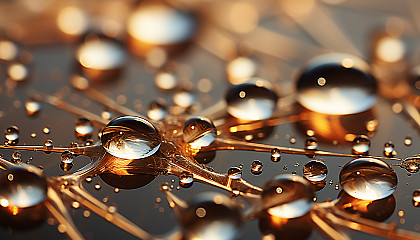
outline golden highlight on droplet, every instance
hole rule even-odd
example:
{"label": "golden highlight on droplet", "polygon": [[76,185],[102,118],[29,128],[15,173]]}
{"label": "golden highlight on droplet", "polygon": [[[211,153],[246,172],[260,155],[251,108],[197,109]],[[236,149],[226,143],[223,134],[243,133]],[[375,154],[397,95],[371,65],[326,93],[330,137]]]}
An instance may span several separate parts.
{"label": "golden highlight on droplet", "polygon": [[355,65],[354,64],[353,60],[349,58],[344,58],[346,59],[343,59],[341,64],[342,64],[343,67],[347,68],[351,68]]}
{"label": "golden highlight on droplet", "polygon": [[325,85],[327,81],[326,80],[325,78],[321,77],[319,78],[318,78],[317,82],[320,87],[321,85],[321,87]]}

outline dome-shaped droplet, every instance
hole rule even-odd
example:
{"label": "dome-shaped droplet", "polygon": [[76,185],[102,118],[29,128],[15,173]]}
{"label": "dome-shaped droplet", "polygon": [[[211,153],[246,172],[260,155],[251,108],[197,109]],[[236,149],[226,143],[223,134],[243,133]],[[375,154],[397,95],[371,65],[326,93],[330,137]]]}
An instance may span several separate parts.
{"label": "dome-shaped droplet", "polygon": [[363,135],[359,135],[353,140],[352,145],[352,153],[354,154],[363,155],[367,155],[369,151],[370,147],[370,140],[367,136]]}
{"label": "dome-shaped droplet", "polygon": [[229,167],[228,174],[229,178],[234,179],[240,179],[242,176],[242,169],[238,167],[231,167],[230,169]]}
{"label": "dome-shaped droplet", "polygon": [[116,157],[128,159],[135,159],[144,158],[152,155],[157,152],[161,144],[161,137],[159,134],[157,129],[147,120],[139,117],[131,116],[123,116],[113,120],[102,130],[101,139],[102,144],[108,153]]}
{"label": "dome-shaped droplet", "polygon": [[17,126],[9,126],[5,131],[5,140],[6,138],[5,144],[12,145],[17,144],[19,140],[19,130]]}
{"label": "dome-shaped droplet", "polygon": [[211,240],[215,239],[226,240],[231,240],[236,239],[240,236],[242,223],[241,212],[237,203],[232,199],[224,195],[213,193],[202,193],[194,197],[194,200],[188,202],[188,206],[180,215],[180,221],[183,237],[183,239],[189,240],[196,239]]}
{"label": "dome-shaped droplet", "polygon": [[393,143],[391,141],[387,141],[384,145],[384,155],[387,157],[394,157],[396,154],[396,152],[394,148],[395,147]]}
{"label": "dome-shaped droplet", "polygon": [[52,149],[53,147],[53,141],[50,139],[49,139],[45,141],[44,146],[48,149]]}
{"label": "dome-shaped droplet", "polygon": [[261,120],[266,119],[271,117],[276,109],[278,96],[271,88],[271,84],[261,79],[257,78],[253,78],[244,83],[232,86],[229,90],[226,96],[227,108],[227,112],[234,117],[239,119],[246,120]]}
{"label": "dome-shaped droplet", "polygon": [[405,169],[410,173],[416,173],[419,171],[420,167],[420,156],[411,156],[413,157],[409,157],[405,159],[404,159],[403,163],[399,166]]}
{"label": "dome-shaped droplet", "polygon": [[353,197],[366,200],[378,200],[387,197],[393,193],[397,185],[397,176],[394,170],[386,163],[380,160],[372,158],[358,158],[360,159],[355,159],[346,164],[342,169],[340,173],[340,184],[346,193]]}
{"label": "dome-shaped droplet", "polygon": [[92,137],[93,131],[93,126],[92,122],[88,119],[84,117],[83,117],[76,119],[75,128],[75,134],[77,138],[78,139],[82,141],[86,140]]}
{"label": "dome-shaped droplet", "polygon": [[129,16],[127,24],[128,40],[128,47],[136,54],[142,56],[146,56],[156,47],[162,48],[170,52],[177,52],[182,45],[190,41],[195,34],[197,22],[194,16],[190,13],[173,8],[167,5],[159,4],[140,4],[138,8]]}
{"label": "dome-shaped droplet", "polygon": [[407,136],[404,140],[404,144],[407,146],[411,146],[412,142],[412,137],[411,136]]}
{"label": "dome-shaped droplet", "polygon": [[0,202],[1,206],[6,207],[26,208],[36,206],[45,200],[47,196],[47,182],[42,172],[38,168],[28,165],[20,165],[18,166],[12,166],[8,168],[0,174]]}
{"label": "dome-shaped droplet", "polygon": [[263,187],[262,200],[264,204],[264,208],[268,214],[278,217],[285,218],[294,218],[302,216],[308,212],[311,209],[315,195],[309,182],[301,177],[296,175],[284,174],[286,175],[279,175],[268,181]]}
{"label": "dome-shaped droplet", "polygon": [[40,111],[41,109],[41,105],[39,101],[38,101],[34,98],[30,98],[25,102],[25,106],[26,114],[29,116],[33,116],[37,115]]}
{"label": "dome-shaped droplet", "polygon": [[260,175],[262,173],[263,169],[263,164],[262,162],[258,160],[254,160],[251,165],[251,173],[253,173],[255,175]]}
{"label": "dome-shaped droplet", "polygon": [[177,91],[173,96],[173,101],[176,105],[181,107],[184,108],[188,108],[195,104],[196,100],[196,96],[193,92],[186,90],[179,90],[181,91]]}
{"label": "dome-shaped droplet", "polygon": [[305,144],[305,149],[308,150],[317,150],[318,146],[318,140],[314,137],[308,137],[307,139],[306,137]]}
{"label": "dome-shaped droplet", "polygon": [[359,113],[367,110],[375,104],[377,99],[376,95],[377,85],[375,78],[370,74],[367,63],[360,59],[354,56],[342,54],[328,54],[313,58],[303,70],[297,81],[298,102],[306,108],[316,112],[333,115],[339,115]]}
{"label": "dome-shaped droplet", "polygon": [[181,187],[188,188],[192,186],[194,181],[193,176],[191,173],[187,172],[183,172],[179,177],[179,184]]}
{"label": "dome-shaped droplet", "polygon": [[303,174],[306,179],[310,181],[320,181],[325,180],[326,177],[328,173],[328,171],[327,167],[324,162],[322,162],[318,160],[311,160],[305,164],[303,170]]}
{"label": "dome-shaped droplet", "polygon": [[73,163],[73,161],[74,157],[72,152],[68,151],[63,151],[65,152],[61,153],[61,162],[66,163]]}
{"label": "dome-shaped droplet", "polygon": [[226,71],[228,76],[229,82],[233,84],[240,84],[246,82],[246,80],[254,76],[257,72],[257,64],[254,60],[247,57],[240,56],[232,60],[228,63],[226,67]]}
{"label": "dome-shaped droplet", "polygon": [[208,146],[213,143],[216,137],[216,129],[213,123],[209,119],[202,117],[195,117],[191,118],[184,123],[183,134],[183,140],[188,143],[189,143],[191,147],[195,148],[199,148]]}
{"label": "dome-shaped droplet", "polygon": [[415,207],[419,207],[420,205],[420,189],[418,189],[413,192],[413,196],[412,201],[413,199],[413,204]]}
{"label": "dome-shaped droplet", "polygon": [[167,113],[167,109],[165,101],[158,99],[158,100],[151,102],[148,109],[147,114],[148,118],[152,120],[158,121],[162,120],[166,117]]}
{"label": "dome-shaped droplet", "polygon": [[281,153],[279,149],[277,148],[275,148],[271,150],[271,159],[273,162],[277,162],[280,161],[281,157]]}
{"label": "dome-shaped droplet", "polygon": [[84,38],[84,41],[80,44],[76,50],[76,59],[81,66],[81,70],[86,77],[94,81],[112,80],[118,76],[126,62],[126,53],[122,44],[118,40],[101,35],[89,34]]}

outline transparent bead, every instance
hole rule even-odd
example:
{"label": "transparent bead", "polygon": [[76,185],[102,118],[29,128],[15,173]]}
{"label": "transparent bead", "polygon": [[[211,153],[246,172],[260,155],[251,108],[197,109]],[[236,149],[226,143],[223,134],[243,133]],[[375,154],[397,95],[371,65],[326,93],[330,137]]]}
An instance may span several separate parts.
{"label": "transparent bead", "polygon": [[378,200],[389,196],[394,192],[398,182],[396,173],[388,164],[380,160],[372,158],[359,158],[351,161],[344,166],[343,167],[340,173],[340,184],[346,193],[353,197],[366,200]]}
{"label": "transparent bead", "polygon": [[75,133],[78,140],[84,141],[92,137],[93,131],[93,126],[92,122],[88,119],[84,117],[83,117],[76,119],[75,129]]}
{"label": "transparent bead", "polygon": [[123,116],[113,120],[101,131],[101,143],[108,153],[116,157],[128,159],[134,159],[145,158],[154,154],[157,152],[161,144],[161,137],[156,128],[147,120],[139,117],[131,116]]}
{"label": "transparent bead", "polygon": [[303,174],[306,179],[310,181],[320,181],[325,180],[326,177],[328,173],[328,171],[327,167],[324,162],[322,162],[318,160],[314,160],[307,162],[304,166],[303,170]]}
{"label": "transparent bead", "polygon": [[264,80],[257,78],[253,78],[244,83],[232,86],[227,93],[226,98],[227,106],[227,112],[232,116],[239,119],[246,120],[261,120],[266,119],[271,117],[276,109],[278,96],[271,88],[271,84]]}
{"label": "transparent bead", "polygon": [[377,84],[375,78],[369,73],[369,67],[366,62],[359,58],[354,56],[342,54],[326,54],[318,57],[311,60],[302,71],[297,82],[298,102],[306,108],[315,112],[333,115],[341,115],[359,113],[370,109],[376,102],[377,98],[376,94],[377,90]]}
{"label": "transparent bead", "polygon": [[196,118],[191,118],[184,123],[183,134],[183,140],[188,143],[189,143],[191,147],[195,148],[199,148],[208,146],[213,143],[216,137],[216,129],[212,121],[206,118],[202,117],[194,117]]}

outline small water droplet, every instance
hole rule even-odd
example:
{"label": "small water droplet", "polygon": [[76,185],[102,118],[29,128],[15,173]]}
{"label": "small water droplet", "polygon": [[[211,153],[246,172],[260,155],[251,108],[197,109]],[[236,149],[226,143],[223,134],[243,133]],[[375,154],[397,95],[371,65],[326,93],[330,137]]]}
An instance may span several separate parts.
{"label": "small water droplet", "polygon": [[179,90],[181,91],[177,91],[173,96],[173,102],[178,106],[184,108],[188,108],[195,104],[196,100],[196,96],[193,92],[185,90]]}
{"label": "small water droplet", "polygon": [[296,143],[296,139],[293,137],[291,137],[289,141],[291,144],[295,144]]}
{"label": "small water droplet", "polygon": [[231,167],[230,169],[229,167],[228,174],[229,178],[234,179],[240,179],[242,176],[242,170],[238,167]]}
{"label": "small water droplet", "polygon": [[9,79],[14,81],[18,83],[23,82],[29,79],[31,73],[30,70],[29,65],[19,62],[13,62],[7,66],[7,74]]}
{"label": "small water droplet", "polygon": [[113,120],[102,130],[101,139],[102,144],[108,153],[116,157],[128,159],[138,159],[148,157],[157,152],[161,144],[161,138],[156,128],[147,120],[139,117],[131,116],[123,116]]}
{"label": "small water droplet", "polygon": [[234,59],[227,63],[226,67],[226,71],[228,76],[229,82],[233,84],[240,84],[246,82],[247,79],[249,79],[254,76],[257,72],[257,64],[253,59],[246,57],[241,56]]}
{"label": "small water droplet", "polygon": [[187,172],[183,172],[179,177],[179,184],[181,187],[188,188],[192,186],[194,182],[193,175],[191,173]]}
{"label": "small water droplet", "polygon": [[43,129],[43,133],[45,134],[49,134],[51,131],[50,126],[45,126]]}
{"label": "small water droplet", "polygon": [[356,136],[352,143],[352,152],[353,154],[366,155],[368,154],[370,147],[370,138],[364,135],[358,135],[360,136]]}
{"label": "small water droplet", "polygon": [[226,96],[227,108],[227,112],[232,116],[239,119],[248,120],[261,120],[269,118],[272,116],[277,105],[277,101],[278,97],[276,93],[271,90],[271,84],[262,79],[256,78],[251,78],[245,83],[240,84],[232,86],[229,90]]}
{"label": "small water droplet", "polygon": [[86,179],[85,179],[87,183],[88,183],[92,182],[92,178],[90,177],[86,177]]}
{"label": "small water droplet", "polygon": [[263,169],[263,163],[259,160],[254,160],[251,165],[251,173],[253,173],[255,175],[260,175],[262,173]]}
{"label": "small water droplet", "polygon": [[100,183],[96,183],[94,187],[96,190],[100,190],[101,188],[101,187]]}
{"label": "small water droplet", "polygon": [[76,209],[80,207],[80,203],[76,201],[73,201],[72,203],[72,207]]}
{"label": "small water droplet", "polygon": [[310,181],[321,181],[325,179],[327,177],[328,171],[327,167],[324,162],[322,162],[318,160],[311,160],[305,164],[303,170],[303,174],[306,179]]}
{"label": "small water droplet", "polygon": [[45,141],[44,146],[48,149],[52,149],[53,147],[53,141],[50,139],[49,139]]}
{"label": "small water droplet", "polygon": [[114,191],[116,193],[118,193],[120,191],[119,188],[115,188]]}
{"label": "small water droplet", "polygon": [[194,117],[196,118],[191,118],[184,123],[183,134],[183,140],[188,143],[191,147],[195,149],[199,149],[202,147],[206,147],[213,143],[216,137],[216,129],[212,122],[208,119],[203,117]]}
{"label": "small water droplet", "polygon": [[298,78],[297,85],[298,96],[297,99],[300,104],[312,111],[326,114],[339,115],[359,113],[369,109],[376,103],[377,84],[375,78],[370,74],[368,64],[363,60],[354,56],[342,54],[326,54],[312,59],[306,66]]}
{"label": "small water droplet", "polygon": [[335,190],[339,190],[339,185],[337,183],[335,186]]}
{"label": "small water droplet", "polygon": [[34,98],[29,98],[25,103],[26,114],[29,116],[35,116],[40,112],[41,108],[41,104]]}
{"label": "small water droplet", "polygon": [[36,133],[33,132],[29,135],[33,138],[35,138],[37,136]]}
{"label": "small water droplet", "polygon": [[407,136],[404,141],[404,144],[407,146],[411,146],[412,142],[412,137],[411,136]]}
{"label": "small water droplet", "polygon": [[75,132],[76,138],[80,140],[80,141],[84,141],[92,137],[93,131],[93,126],[92,122],[88,119],[84,117],[83,117],[76,119],[75,128]]}
{"label": "small water droplet", "polygon": [[389,196],[394,192],[397,184],[397,176],[394,170],[386,163],[380,160],[372,158],[358,158],[360,159],[355,159],[346,164],[342,169],[340,173],[340,184],[346,193],[353,197],[366,200],[378,200]]}
{"label": "small water droplet", "polygon": [[333,180],[330,180],[329,183],[329,185],[332,185],[333,184]]}
{"label": "small water droplet", "polygon": [[155,84],[160,90],[164,91],[168,91],[172,90],[176,88],[178,84],[178,80],[175,74],[166,72],[161,72],[155,75]]}
{"label": "small water droplet", "polygon": [[318,140],[314,137],[308,137],[305,141],[305,149],[308,150],[317,150],[318,144]]}
{"label": "small water droplet", "polygon": [[152,120],[158,121],[162,120],[166,117],[167,113],[167,109],[166,104],[163,99],[158,99],[158,100],[151,102],[148,109],[147,114],[148,118]]}
{"label": "small water droplet", "polygon": [[396,154],[396,152],[394,148],[394,144],[390,141],[389,141],[384,144],[384,152],[383,152],[386,157],[394,157]]}
{"label": "small water droplet", "polygon": [[284,165],[283,168],[284,171],[287,171],[288,170],[288,166],[286,165]]}
{"label": "small water droplet", "polygon": [[405,169],[410,173],[416,173],[419,171],[420,167],[420,157],[418,156],[412,156],[414,157],[409,157],[404,160],[402,164],[401,162],[400,168],[401,167]]}
{"label": "small water droplet", "polygon": [[413,200],[412,198],[413,202],[412,200],[414,206],[416,207],[420,207],[420,189],[418,189],[414,191],[413,194]]}
{"label": "small water droplet", "polygon": [[275,148],[271,150],[271,159],[273,162],[277,162],[281,160],[281,153],[279,149],[277,148]]}
{"label": "small water droplet", "polygon": [[16,151],[12,153],[13,162],[16,163],[20,163],[21,161],[21,155],[19,151]]}
{"label": "small water droplet", "polygon": [[18,143],[19,139],[19,130],[17,126],[9,126],[5,131],[5,137],[6,139],[5,144],[10,145],[14,145]]}

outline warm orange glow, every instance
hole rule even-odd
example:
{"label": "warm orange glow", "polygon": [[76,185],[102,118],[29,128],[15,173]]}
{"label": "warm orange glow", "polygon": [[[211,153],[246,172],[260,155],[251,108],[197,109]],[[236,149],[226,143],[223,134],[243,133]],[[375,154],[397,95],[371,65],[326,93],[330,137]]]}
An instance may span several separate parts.
{"label": "warm orange glow", "polygon": [[18,214],[19,212],[19,211],[18,207],[14,207],[16,206],[12,207],[11,206],[10,211],[14,216]]}
{"label": "warm orange glow", "polygon": [[270,219],[273,224],[277,226],[279,226],[283,225],[287,223],[289,219],[285,218],[275,217],[277,216],[271,215],[270,214]]}

